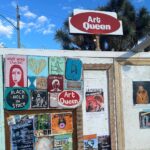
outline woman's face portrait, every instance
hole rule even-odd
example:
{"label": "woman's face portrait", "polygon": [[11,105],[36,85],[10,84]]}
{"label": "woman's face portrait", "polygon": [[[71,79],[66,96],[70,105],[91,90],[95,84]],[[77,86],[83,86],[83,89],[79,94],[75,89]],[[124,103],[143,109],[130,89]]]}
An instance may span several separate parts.
{"label": "woman's face portrait", "polygon": [[19,82],[21,79],[22,73],[20,69],[18,68],[14,68],[12,71],[12,77],[13,81],[15,84]]}

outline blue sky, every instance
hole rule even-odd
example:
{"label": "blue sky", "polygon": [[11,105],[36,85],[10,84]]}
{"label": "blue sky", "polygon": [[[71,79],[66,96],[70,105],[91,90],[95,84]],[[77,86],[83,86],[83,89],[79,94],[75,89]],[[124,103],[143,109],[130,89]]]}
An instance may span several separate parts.
{"label": "blue sky", "polygon": [[[62,27],[63,22],[75,8],[86,9],[94,9],[98,7],[98,6],[102,6],[106,5],[109,0],[0,0],[0,15],[4,16],[16,25],[16,3],[20,4],[19,5],[21,18],[21,43],[22,47],[26,48],[41,49],[39,48],[52,49],[61,49],[61,45],[54,40],[54,35],[55,31],[61,27]],[[4,45],[10,48],[16,48],[17,46],[16,35],[17,37],[16,31],[10,24],[1,17],[0,18],[0,46]],[[132,0],[133,5],[134,5],[137,10],[141,7],[144,6],[150,11],[150,0]]]}

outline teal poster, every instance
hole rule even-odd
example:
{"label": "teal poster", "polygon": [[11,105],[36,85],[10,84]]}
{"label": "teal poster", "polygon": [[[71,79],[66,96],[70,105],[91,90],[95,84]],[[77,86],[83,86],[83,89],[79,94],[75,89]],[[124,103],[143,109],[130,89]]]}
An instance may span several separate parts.
{"label": "teal poster", "polygon": [[49,74],[52,75],[65,75],[65,58],[63,57],[50,57],[49,60]]}
{"label": "teal poster", "polygon": [[1,150],[5,150],[5,134],[4,129],[5,131],[4,126],[4,116],[3,101],[3,82],[2,67],[2,56],[0,56],[0,148]]}
{"label": "teal poster", "polygon": [[33,56],[28,56],[28,76],[39,77],[47,77],[48,75],[48,57]]}

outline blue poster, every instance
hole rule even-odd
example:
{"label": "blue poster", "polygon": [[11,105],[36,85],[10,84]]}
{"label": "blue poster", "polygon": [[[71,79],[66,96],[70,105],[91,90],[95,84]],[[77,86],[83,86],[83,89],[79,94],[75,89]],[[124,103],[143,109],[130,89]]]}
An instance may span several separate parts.
{"label": "blue poster", "polygon": [[38,77],[42,76],[43,77],[47,77],[48,75],[48,57],[33,56],[28,56],[28,76],[33,76]]}
{"label": "blue poster", "polygon": [[36,77],[28,77],[28,87],[31,91],[32,90],[36,89]]}
{"label": "blue poster", "polygon": [[68,58],[66,62],[66,72],[65,76],[67,80],[71,80],[76,81],[80,80],[82,75],[82,68],[83,68],[81,60],[77,59],[74,59]]}

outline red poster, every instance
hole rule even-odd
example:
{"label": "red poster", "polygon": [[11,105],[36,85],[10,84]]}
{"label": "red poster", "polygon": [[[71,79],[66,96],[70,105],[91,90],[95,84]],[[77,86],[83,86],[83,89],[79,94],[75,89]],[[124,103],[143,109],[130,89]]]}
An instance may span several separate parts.
{"label": "red poster", "polygon": [[48,78],[48,91],[52,93],[60,92],[63,91],[64,86],[63,85],[63,76],[61,75],[49,75]]}
{"label": "red poster", "polygon": [[27,87],[27,65],[26,56],[14,55],[6,55],[5,60],[5,87]]}

